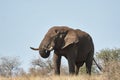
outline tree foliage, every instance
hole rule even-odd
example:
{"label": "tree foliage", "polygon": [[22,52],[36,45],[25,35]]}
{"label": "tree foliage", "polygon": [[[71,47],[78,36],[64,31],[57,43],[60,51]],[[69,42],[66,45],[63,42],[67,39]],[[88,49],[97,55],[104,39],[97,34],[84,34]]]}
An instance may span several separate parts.
{"label": "tree foliage", "polygon": [[[35,59],[34,58],[31,62],[32,67],[29,69],[29,73],[35,76],[40,75],[50,75],[54,73],[54,66],[53,62],[51,58],[46,59],[48,60],[43,61],[43,59],[39,58]],[[61,74],[68,74],[67,67],[64,65],[62,65],[60,71],[61,69]]]}
{"label": "tree foliage", "polygon": [[33,59],[31,62],[32,67],[29,69],[29,73],[36,76],[37,75],[45,75],[51,73],[51,72],[53,69],[53,65],[51,59],[49,58],[45,61],[44,61],[40,58],[36,58],[38,59]]}
{"label": "tree foliage", "polygon": [[117,48],[113,49],[104,49],[97,53],[97,57],[99,60],[100,62],[101,60],[102,65],[104,70],[103,70],[105,74],[106,72],[106,78],[107,76],[108,80],[114,80],[112,79],[117,80],[117,76],[116,75],[120,74],[120,49],[115,49]]}
{"label": "tree foliage", "polygon": [[18,58],[8,57],[4,57],[0,58],[0,75],[5,76],[7,76],[8,77],[13,75],[14,71],[18,70],[19,66],[20,66],[20,62]]}
{"label": "tree foliage", "polygon": [[114,61],[120,61],[120,49],[105,49],[101,50],[99,53],[98,51],[97,58],[100,59],[105,63],[105,62]]}
{"label": "tree foliage", "polygon": [[103,49],[99,52],[98,52],[96,56],[99,61],[101,61],[103,67],[107,67],[110,63],[115,62],[117,63],[120,62],[120,49],[115,49],[117,48],[113,49]]}

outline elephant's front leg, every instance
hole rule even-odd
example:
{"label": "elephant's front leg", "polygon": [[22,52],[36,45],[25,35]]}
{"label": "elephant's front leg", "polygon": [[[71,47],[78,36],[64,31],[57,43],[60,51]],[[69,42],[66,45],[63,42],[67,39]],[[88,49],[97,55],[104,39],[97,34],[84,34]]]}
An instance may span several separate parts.
{"label": "elephant's front leg", "polygon": [[74,60],[70,58],[71,59],[68,58],[69,71],[69,73],[73,75],[74,73],[75,75],[75,61]]}
{"label": "elephant's front leg", "polygon": [[61,60],[61,56],[60,56],[56,54],[54,54],[53,60],[54,62],[55,74],[60,75],[60,70]]}

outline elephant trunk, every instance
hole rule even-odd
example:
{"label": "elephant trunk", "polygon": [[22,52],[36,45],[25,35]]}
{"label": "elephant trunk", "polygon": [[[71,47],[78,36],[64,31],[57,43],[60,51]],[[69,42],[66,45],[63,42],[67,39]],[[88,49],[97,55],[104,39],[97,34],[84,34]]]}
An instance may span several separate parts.
{"label": "elephant trunk", "polygon": [[39,50],[39,52],[40,56],[44,58],[48,58],[50,54],[50,51],[43,50]]}

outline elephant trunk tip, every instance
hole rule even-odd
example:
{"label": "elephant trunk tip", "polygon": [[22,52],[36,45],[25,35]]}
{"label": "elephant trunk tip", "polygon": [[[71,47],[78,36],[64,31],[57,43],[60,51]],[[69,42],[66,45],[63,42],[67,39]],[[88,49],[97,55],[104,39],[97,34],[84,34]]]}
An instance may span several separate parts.
{"label": "elephant trunk tip", "polygon": [[36,48],[30,47],[30,49],[35,50],[39,50],[39,48]]}

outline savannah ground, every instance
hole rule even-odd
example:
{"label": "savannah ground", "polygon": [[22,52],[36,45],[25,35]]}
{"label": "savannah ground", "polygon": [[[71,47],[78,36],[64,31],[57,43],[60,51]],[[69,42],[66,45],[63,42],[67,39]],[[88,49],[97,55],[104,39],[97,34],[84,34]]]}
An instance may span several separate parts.
{"label": "savannah ground", "polygon": [[30,76],[26,75],[28,76],[15,77],[4,78],[6,77],[0,77],[0,80],[119,80],[120,78],[120,74],[116,75],[115,76],[113,72],[113,76],[109,76],[108,74],[103,74],[99,75],[101,74],[97,75],[94,75],[94,74],[90,76],[88,75],[82,75],[74,76],[66,75],[54,76],[56,75],[47,76],[45,75],[46,76],[41,75],[37,76],[32,76],[32,75]]}
{"label": "savannah ground", "polygon": [[99,75],[100,76],[95,75],[91,76],[86,75],[72,76],[57,76],[54,75],[50,76],[27,76],[17,77],[13,77],[9,78],[1,77],[0,80],[108,80],[105,76]]}
{"label": "savannah ground", "polygon": [[[30,68],[28,73],[24,72],[24,70],[21,70],[21,73],[19,70],[15,73],[19,73],[18,74],[10,75],[12,74],[8,75],[5,74],[8,74],[9,69],[6,70],[6,69],[5,65],[3,65],[3,69],[1,66],[1,71],[5,69],[5,73],[1,75],[0,80],[120,80],[120,49],[106,49],[108,50],[103,50],[98,53],[99,54],[97,58],[98,59],[102,59],[99,61],[102,61],[103,70],[101,71],[97,71],[96,73],[97,68],[93,68],[96,66],[93,66],[92,73],[92,75],[91,76],[87,75],[85,71],[87,70],[85,69],[84,65],[82,66],[78,76],[73,75],[75,76],[67,75],[69,74],[65,72],[67,71],[68,67],[61,67],[61,75],[59,76],[52,75],[55,73],[52,73],[54,68],[51,67],[52,65],[51,61],[43,62],[39,59],[36,60],[36,59],[31,62],[36,64],[35,65],[39,63],[44,63],[49,64],[47,65],[42,65],[45,66],[41,68],[40,66],[36,68],[34,67],[32,67]],[[8,62],[12,62],[11,60],[7,58],[8,59],[4,58],[4,60],[7,60],[7,63],[6,64],[8,64]],[[13,58],[13,63],[16,59],[14,60]],[[5,64],[5,61],[3,61],[4,63]],[[48,73],[50,72],[51,74]]]}

